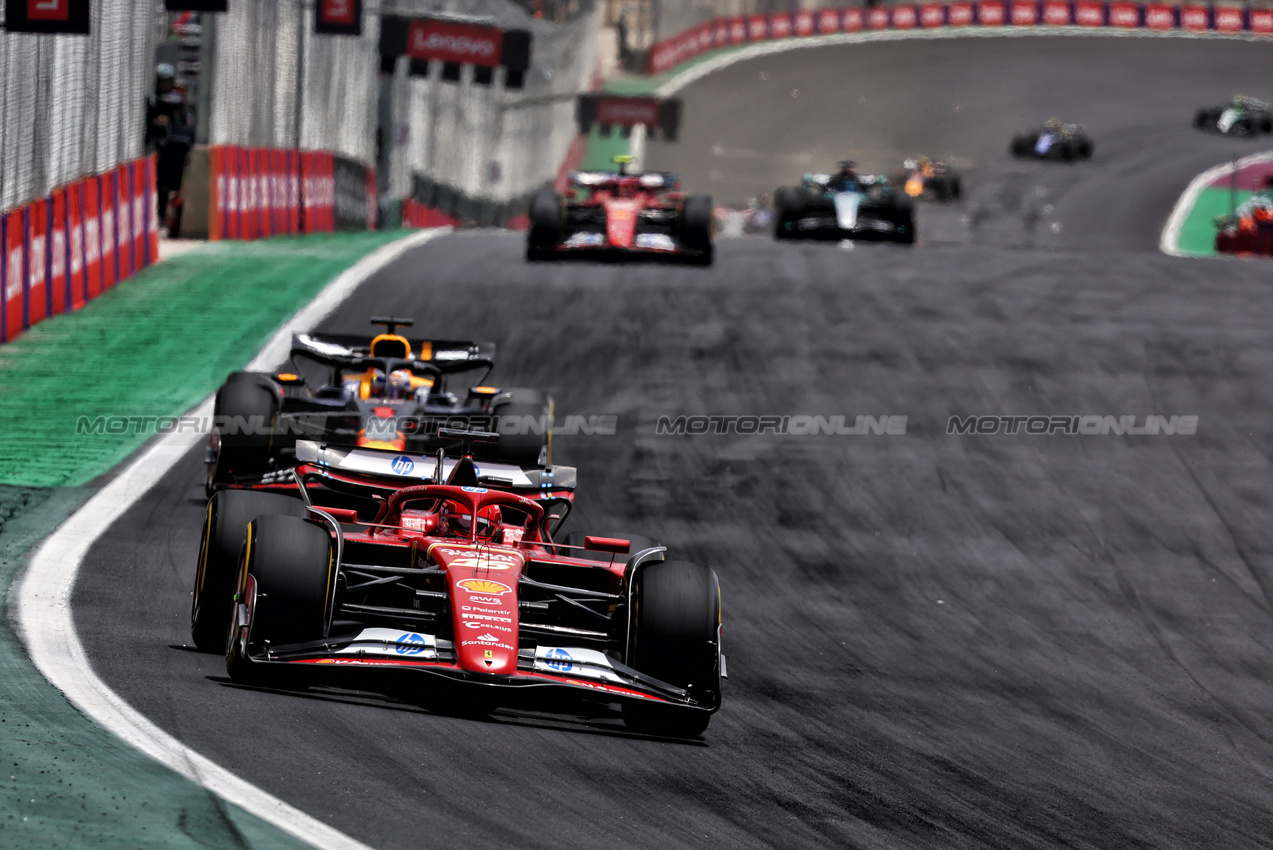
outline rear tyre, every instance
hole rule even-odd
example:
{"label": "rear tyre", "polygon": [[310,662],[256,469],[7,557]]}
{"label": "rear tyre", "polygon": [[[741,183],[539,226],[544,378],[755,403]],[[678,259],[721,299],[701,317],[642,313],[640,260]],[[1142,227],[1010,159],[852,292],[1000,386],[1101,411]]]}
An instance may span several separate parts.
{"label": "rear tyre", "polygon": [[712,197],[704,195],[693,195],[686,199],[682,210],[681,231],[681,238],[686,247],[698,254],[694,259],[699,265],[712,265],[714,252],[713,248],[714,212]]}
{"label": "rear tyre", "polygon": [[528,214],[530,225],[528,230],[526,256],[529,261],[541,261],[551,259],[560,237],[562,217],[562,202],[560,197],[550,189],[545,188],[536,193],[532,199]]}
{"label": "rear tyre", "polygon": [[1033,148],[1034,142],[1026,134],[1017,134],[1013,138],[1010,144],[1010,153],[1014,156],[1022,157],[1029,156]]}
{"label": "rear tyre", "polygon": [[274,456],[283,448],[284,440],[275,433],[279,408],[279,397],[269,379],[261,375],[240,372],[232,374],[217,392],[213,416],[218,425],[219,446],[213,461],[209,464],[206,485],[209,495],[219,485],[232,482],[237,479],[258,477],[269,470]]}
{"label": "rear tyre", "polygon": [[[538,390],[512,390],[507,400],[502,400],[491,407],[491,414],[501,435],[499,442],[483,451],[490,459],[505,461],[516,464],[542,465],[547,463],[549,455],[548,431],[552,408],[551,399]],[[536,423],[533,427],[530,420]]]}
{"label": "rear tyre", "polygon": [[330,533],[317,523],[292,516],[265,515],[256,517],[249,526],[240,571],[239,595],[246,594],[249,575],[256,585],[249,624],[232,637],[227,653],[227,671],[234,681],[264,684],[263,669],[248,659],[248,647],[276,646],[321,639],[328,621],[336,568]]}
{"label": "rear tyre", "polygon": [[1090,140],[1084,140],[1078,143],[1078,153],[1081,158],[1087,160],[1091,158],[1094,146]]}
{"label": "rear tyre", "polygon": [[955,177],[950,180],[950,194],[951,198],[957,200],[962,197],[962,183],[961,178]]}
{"label": "rear tyre", "polygon": [[624,703],[624,723],[635,731],[674,737],[694,737],[703,733],[720,701],[719,652],[719,628],[721,620],[719,585],[715,572],[705,566],[675,561],[665,561],[641,567],[634,579],[632,640],[629,656],[631,666],[643,673],[686,690],[702,709],[649,702]]}
{"label": "rear tyre", "polygon": [[214,494],[207,505],[191,607],[191,636],[196,647],[203,652],[225,653],[240,555],[248,524],[259,514],[275,514],[296,517],[306,516],[305,506],[300,500],[278,494],[239,490],[226,490]]}

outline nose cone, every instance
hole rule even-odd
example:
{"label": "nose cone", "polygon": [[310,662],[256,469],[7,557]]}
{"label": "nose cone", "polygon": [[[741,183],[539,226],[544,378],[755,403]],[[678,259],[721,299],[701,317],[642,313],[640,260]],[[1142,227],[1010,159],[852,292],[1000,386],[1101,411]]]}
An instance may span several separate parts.
{"label": "nose cone", "polygon": [[456,554],[451,556],[449,551],[440,555],[446,566],[451,595],[457,664],[464,669],[476,672],[511,674],[516,673],[518,641],[518,611],[517,578],[520,572],[521,556],[517,553],[465,552],[466,547],[456,547]]}
{"label": "nose cone", "polygon": [[634,200],[610,200],[606,206],[606,214],[607,238],[611,246],[627,248],[633,245],[635,237],[635,233],[640,211],[640,201]]}

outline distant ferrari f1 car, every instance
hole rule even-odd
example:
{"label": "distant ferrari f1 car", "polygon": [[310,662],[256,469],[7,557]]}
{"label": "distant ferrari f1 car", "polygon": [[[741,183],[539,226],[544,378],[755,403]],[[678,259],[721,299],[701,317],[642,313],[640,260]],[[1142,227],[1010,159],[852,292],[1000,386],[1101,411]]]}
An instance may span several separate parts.
{"label": "distant ferrari f1 car", "polygon": [[852,162],[841,162],[839,172],[835,174],[806,174],[800,187],[780,187],[774,194],[774,233],[776,240],[805,238],[883,240],[912,245],[917,237],[912,199],[895,191],[885,175],[858,175]]}
{"label": "distant ferrari f1 car", "polygon": [[1213,130],[1223,134],[1244,137],[1273,132],[1273,116],[1269,103],[1239,94],[1233,98],[1229,104],[1197,110],[1194,120],[1194,126],[1200,129]]}
{"label": "distant ferrari f1 car", "polygon": [[[214,426],[207,455],[207,491],[222,485],[253,480],[268,472],[289,468],[298,436],[341,445],[378,447],[403,451],[426,451],[448,444],[437,437],[438,424],[449,423],[496,430],[507,420],[503,441],[491,447],[494,459],[527,463],[546,462],[549,454],[548,419],[553,409],[550,397],[534,389],[501,389],[485,383],[494,365],[494,343],[407,338],[394,331],[412,324],[411,318],[377,317],[371,321],[387,330],[373,338],[346,334],[314,333],[294,335],[288,368],[278,372],[240,372],[231,374],[216,394]],[[450,392],[447,384],[465,379],[461,393]]]}
{"label": "distant ferrari f1 car", "polygon": [[962,177],[952,166],[945,162],[932,160],[925,156],[914,159],[907,159],[903,165],[904,171],[898,182],[902,184],[907,196],[918,199],[927,198],[939,201],[956,200],[962,196]]}
{"label": "distant ferrari f1 car", "polygon": [[1010,146],[1012,156],[1070,162],[1081,159],[1090,159],[1094,148],[1093,142],[1081,125],[1063,123],[1054,118],[1049,120],[1041,129],[1019,132],[1014,136]]}
{"label": "distant ferrari f1 car", "polygon": [[[457,461],[363,449],[342,450],[303,440],[295,446],[298,465],[285,482],[292,494],[230,489],[217,492],[209,503],[194,593],[192,630],[201,649],[226,648],[228,674],[237,682],[280,687],[313,682],[379,690],[404,699],[447,698],[477,706],[480,712],[523,701],[621,704],[625,723],[638,731],[675,736],[701,735],[720,703],[725,664],[720,651],[721,610],[717,576],[708,567],[665,559],[666,548],[632,535],[554,539],[570,507],[575,470],[563,467],[516,470],[475,461],[467,454]],[[465,433],[466,438],[486,439],[498,435]],[[199,640],[201,617],[210,630]],[[223,622],[220,641],[211,633]]]}
{"label": "distant ferrari f1 car", "polygon": [[712,264],[714,225],[712,197],[682,194],[679,177],[663,172],[628,173],[631,156],[615,157],[619,172],[578,172],[573,174],[565,198],[546,188],[534,196],[530,206],[526,256],[531,261],[549,260],[570,255],[635,255],[678,257],[700,265]]}

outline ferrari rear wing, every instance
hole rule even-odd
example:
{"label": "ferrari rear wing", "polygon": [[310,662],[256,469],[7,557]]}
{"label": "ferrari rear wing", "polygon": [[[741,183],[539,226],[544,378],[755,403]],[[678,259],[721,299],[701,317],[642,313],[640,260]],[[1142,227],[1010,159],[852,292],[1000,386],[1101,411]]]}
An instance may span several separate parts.
{"label": "ferrari rear wing", "polygon": [[[296,461],[323,468],[332,472],[371,476],[384,479],[397,479],[403,486],[434,480],[438,462],[436,456],[366,448],[338,447],[315,441],[298,440],[295,449]],[[476,460],[478,483],[498,488],[554,490],[574,490],[577,482],[577,468],[557,465],[536,466]],[[442,480],[446,480],[461,459],[444,458]]]}

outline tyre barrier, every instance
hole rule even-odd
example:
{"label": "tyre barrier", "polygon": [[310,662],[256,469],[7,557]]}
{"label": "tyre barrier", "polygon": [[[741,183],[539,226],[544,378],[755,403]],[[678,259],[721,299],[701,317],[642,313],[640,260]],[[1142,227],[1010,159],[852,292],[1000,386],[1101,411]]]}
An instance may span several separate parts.
{"label": "tyre barrier", "polygon": [[105,173],[84,177],[22,207],[0,213],[0,343],[12,340],[26,329],[51,316],[79,308],[158,260],[159,236],[156,202],[156,163],[153,155],[118,165]]}

